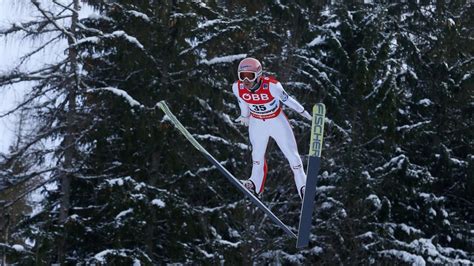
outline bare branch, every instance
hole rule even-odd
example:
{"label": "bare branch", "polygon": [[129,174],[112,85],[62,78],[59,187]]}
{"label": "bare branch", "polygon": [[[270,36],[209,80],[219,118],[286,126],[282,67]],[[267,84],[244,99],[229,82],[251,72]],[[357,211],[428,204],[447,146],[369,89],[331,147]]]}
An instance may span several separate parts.
{"label": "bare branch", "polygon": [[0,29],[0,35],[6,35],[20,31],[24,31],[28,33],[31,33],[32,31],[28,29],[27,28],[33,25],[37,25],[41,23],[42,22],[36,21],[29,21],[31,22],[21,23],[13,23],[11,27],[10,28]]}
{"label": "bare branch", "polygon": [[[51,24],[49,20],[42,20],[38,21],[36,20],[34,21],[30,21],[22,23],[14,23],[8,28],[6,28],[0,29],[0,35],[4,35],[4,36],[15,33],[23,31],[29,35],[33,35],[43,33],[54,31],[58,31],[57,29],[55,30],[43,30],[50,24]],[[65,16],[59,16],[55,18],[58,20],[63,19],[71,17],[71,15],[63,15]]]}
{"label": "bare branch", "polygon": [[13,23],[11,27],[10,28],[0,29],[0,35],[6,35],[17,32],[22,31],[29,33],[38,33],[37,31],[33,31],[30,29],[29,28],[34,26],[41,25],[49,22],[43,21],[29,21],[31,22],[19,23]]}
{"label": "bare branch", "polygon": [[41,80],[49,78],[56,76],[61,77],[57,74],[55,74],[60,67],[68,62],[64,60],[59,63],[42,68],[34,71],[28,72],[22,72],[15,70],[9,73],[5,74],[0,74],[0,87],[6,85],[13,84],[25,81],[30,81]]}
{"label": "bare branch", "polygon": [[[37,189],[57,179],[57,177],[53,177],[49,179],[30,189],[23,193],[15,199],[12,201],[8,203],[3,206],[3,209],[6,209],[12,206],[18,201],[26,196]],[[53,169],[49,169],[46,171],[44,172],[55,170]]]}
{"label": "bare branch", "polygon": [[11,158],[8,158],[7,163],[9,163],[19,157],[23,155],[30,147],[44,139],[50,136],[54,133],[61,129],[65,128],[64,126],[60,126],[60,127],[51,128],[51,129],[45,132],[37,134],[34,139],[27,143],[22,147],[15,152],[11,154],[10,153]]}
{"label": "bare branch", "polygon": [[20,180],[12,185],[0,190],[0,192],[5,190],[10,189],[13,187],[16,187],[23,184],[29,180],[33,178],[48,172],[54,171],[58,168],[54,167],[53,168],[49,168],[38,172],[37,171],[27,174],[18,176],[12,175],[16,180]]}
{"label": "bare branch", "polygon": [[64,34],[68,36],[68,38],[74,42],[76,42],[76,39],[73,33],[70,32],[63,27],[58,24],[56,20],[57,20],[57,18],[51,17],[47,14],[48,12],[43,9],[42,8],[37,0],[31,0],[31,1],[45,18],[51,23],[60,31]]}
{"label": "bare branch", "polygon": [[39,97],[40,97],[42,92],[44,93],[52,90],[53,89],[48,89],[50,90],[40,91],[36,92],[36,93],[21,103],[19,104],[14,108],[6,112],[7,113],[0,114],[0,118],[2,118],[10,115],[22,109],[30,103],[32,102]]}
{"label": "bare branch", "polygon": [[28,58],[39,52],[52,43],[62,37],[60,36],[62,35],[57,35],[57,36],[53,38],[46,42],[42,45],[36,49],[25,55],[20,58],[20,62],[17,67],[17,68],[23,64]]}
{"label": "bare branch", "polygon": [[68,5],[67,6],[63,4],[58,2],[55,0],[53,0],[53,4],[54,3],[64,8],[64,9],[61,13],[65,11],[66,10],[68,10],[78,15],[78,11],[70,7],[75,3],[71,3]]}
{"label": "bare branch", "polygon": [[12,71],[12,73],[5,75],[0,76],[0,86],[4,86],[7,85],[21,82],[26,81],[32,81],[44,79],[44,76],[38,75],[34,73],[23,73],[16,71]]}

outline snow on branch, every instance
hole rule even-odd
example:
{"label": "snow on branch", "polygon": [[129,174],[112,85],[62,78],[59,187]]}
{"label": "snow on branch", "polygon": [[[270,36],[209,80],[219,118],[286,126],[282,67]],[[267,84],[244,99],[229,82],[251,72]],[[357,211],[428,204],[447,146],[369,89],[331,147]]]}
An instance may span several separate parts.
{"label": "snow on branch", "polygon": [[205,256],[205,258],[209,259],[214,258],[215,255],[213,254],[211,254],[197,246],[196,245],[196,249],[200,252]]}
{"label": "snow on branch", "polygon": [[198,28],[204,28],[214,26],[215,24],[222,23],[229,23],[225,21],[224,21],[221,19],[215,19],[211,20],[207,20],[204,22],[199,22],[198,24]]}
{"label": "snow on branch", "polygon": [[405,155],[402,154],[395,157],[391,158],[389,162],[385,163],[382,167],[378,167],[374,170],[376,171],[393,170],[393,169],[398,170],[402,169],[403,165],[408,159]]}
{"label": "snow on branch", "polygon": [[[216,114],[222,119],[222,121],[235,130],[238,135],[242,137],[241,138],[245,140],[246,138],[247,137],[243,136],[232,120],[228,114],[220,112],[220,113]],[[204,100],[198,97],[195,97],[198,101],[201,106],[207,111],[211,113],[214,113],[213,108]],[[242,149],[247,150],[249,149],[248,145],[241,143],[235,143]],[[232,107],[233,108],[236,106]]]}
{"label": "snow on branch", "polygon": [[140,18],[148,22],[152,21],[151,20],[147,15],[141,12],[140,12],[133,10],[127,10],[126,13],[128,13],[135,17]]}
{"label": "snow on branch", "polygon": [[215,240],[216,243],[223,246],[227,246],[231,248],[238,248],[242,243],[242,241],[235,242],[235,243],[222,239],[217,239],[219,240]]}
{"label": "snow on branch", "polygon": [[231,55],[219,57],[215,57],[209,60],[205,59],[201,60],[200,63],[201,64],[211,65],[215,64],[224,63],[230,63],[244,58],[248,55],[246,54],[239,54],[235,55]]}
{"label": "snow on branch", "polygon": [[116,95],[117,95],[124,98],[129,104],[132,107],[138,106],[140,108],[144,108],[146,107],[132,97],[125,91],[117,88],[109,87],[102,87],[104,88],[100,88],[92,89],[88,90],[88,92],[101,91],[109,91]]}
{"label": "snow on branch", "polygon": [[169,194],[168,190],[158,188],[151,185],[149,185],[143,182],[139,182],[134,179],[130,176],[125,176],[127,177],[121,177],[109,179],[106,179],[104,184],[99,186],[101,187],[99,188],[106,187],[123,186],[127,184],[132,185],[135,190],[139,190],[143,188],[149,189],[157,192]]}
{"label": "snow on branch", "polygon": [[249,146],[242,143],[231,143],[223,138],[211,135],[212,134],[207,134],[201,135],[197,134],[193,134],[194,137],[198,139],[204,140],[208,140],[212,142],[217,142],[222,143],[229,146],[235,146],[244,150],[247,150]]}
{"label": "snow on branch", "polygon": [[220,18],[209,20],[206,19],[204,22],[198,22],[197,28],[200,29],[211,27],[215,29],[219,27],[218,26],[222,25],[227,26],[236,24],[240,24],[244,21],[254,22],[259,20],[258,16],[255,16],[243,18],[231,19],[227,17],[220,15],[219,16]]}
{"label": "snow on branch", "polygon": [[304,255],[298,253],[296,254],[289,254],[282,250],[272,250],[264,252],[263,253],[259,255],[259,258],[271,259],[272,258],[281,258],[289,262],[289,264],[294,264],[298,265],[303,264],[304,259],[305,259]]}
{"label": "snow on branch", "polygon": [[148,262],[152,262],[151,258],[145,253],[140,251],[141,250],[129,249],[106,249],[94,255],[92,259],[87,264],[94,262],[105,263],[109,262],[108,261],[107,257],[121,257],[129,259],[133,258],[134,260],[133,266],[134,265],[140,265],[140,263],[138,259],[134,258],[134,256],[137,252],[148,260]]}
{"label": "snow on branch", "polygon": [[144,46],[134,37],[129,35],[123,31],[119,30],[121,31],[115,31],[109,34],[104,34],[100,36],[88,37],[81,39],[76,42],[76,46],[77,45],[85,43],[98,43],[102,40],[105,39],[124,38],[125,40],[139,48],[139,49],[144,50]]}
{"label": "snow on branch", "polygon": [[[127,216],[129,214],[133,213],[134,209],[133,211],[133,208],[129,208],[129,209],[122,211],[114,218],[117,220],[119,220],[123,219],[123,217]],[[121,221],[117,221],[119,222]]]}
{"label": "snow on branch", "polygon": [[[379,252],[379,254],[385,257],[394,257],[403,261],[412,263],[412,265],[425,265],[426,261],[428,264],[447,265],[472,265],[471,261],[463,258],[469,258],[465,251],[448,247],[444,247],[439,244],[434,244],[432,240],[433,239],[421,238],[408,243],[397,241],[395,242],[402,248],[409,251],[392,249]],[[423,254],[423,257],[414,254]]]}
{"label": "snow on branch", "polygon": [[114,22],[115,20],[108,16],[103,14],[93,13],[86,18],[85,18],[86,20],[99,21]]}
{"label": "snow on branch", "polygon": [[9,245],[5,243],[0,243],[0,248],[5,248],[11,250],[9,251],[14,251],[20,253],[24,253],[28,254],[33,255],[34,253],[27,250],[25,248],[23,245],[16,244],[12,245]]}
{"label": "snow on branch", "polygon": [[429,202],[436,202],[434,203],[444,202],[446,201],[446,197],[443,196],[439,197],[432,193],[422,193],[424,192],[418,194],[418,195],[421,199],[422,197],[424,201]]}
{"label": "snow on branch", "polygon": [[227,203],[223,205],[215,207],[209,208],[210,207],[199,206],[195,207],[195,210],[200,213],[202,214],[209,213],[221,212],[221,211],[230,209],[234,209],[238,206],[239,202],[236,202],[232,203]]}
{"label": "snow on branch", "polygon": [[[339,71],[323,63],[319,60],[316,59],[312,57],[310,57],[309,60],[313,65],[317,66],[323,70],[323,74],[325,72],[334,73],[332,74],[342,75]],[[330,82],[329,79],[328,81]],[[326,77],[327,79],[327,76]]]}
{"label": "snow on branch", "polygon": [[404,232],[405,234],[409,235],[416,234],[420,235],[424,233],[423,231],[419,229],[412,226],[410,226],[404,223],[387,223],[389,222],[382,224],[385,230],[392,232],[395,230],[400,230]]}
{"label": "snow on branch", "polygon": [[324,36],[318,35],[320,36],[318,36],[311,41],[311,42],[306,45],[309,47],[311,47],[323,44],[325,43],[326,39]]}
{"label": "snow on branch", "polygon": [[215,39],[226,34],[241,30],[240,26],[229,26],[228,28],[221,30],[218,32],[214,34],[206,34],[202,40],[198,40],[196,37],[190,38],[185,38],[185,41],[191,46],[181,51],[178,55],[181,56],[194,50]]}
{"label": "snow on branch", "polygon": [[368,100],[368,99],[377,95],[379,91],[383,86],[385,84],[390,81],[391,75],[387,75],[382,79],[377,80],[375,85],[373,86],[373,90],[367,95],[363,97],[363,100]]}
{"label": "snow on branch", "polygon": [[383,257],[394,258],[395,258],[407,263],[409,263],[412,265],[423,266],[427,265],[423,257],[416,255],[410,253],[402,250],[391,249],[389,250],[385,250],[378,253]]}
{"label": "snow on branch", "polygon": [[351,140],[351,135],[349,131],[345,129],[332,120],[326,117],[325,119],[325,123],[326,123],[330,126],[334,128],[337,132],[341,133],[346,140],[350,142],[352,139]]}
{"label": "snow on branch", "polygon": [[431,120],[427,121],[423,121],[412,125],[406,125],[397,127],[396,130],[400,132],[401,131],[410,131],[415,128],[431,123]]}
{"label": "snow on branch", "polygon": [[159,208],[165,208],[166,206],[165,202],[163,200],[156,198],[158,199],[153,199],[151,202],[151,204],[158,207]]}
{"label": "snow on branch", "polygon": [[[22,22],[24,23],[17,22],[13,23],[8,27],[6,27],[0,28],[0,35],[4,35],[5,36],[11,34],[20,32],[24,32],[28,35],[32,35],[39,34],[43,32],[52,31],[57,31],[57,29],[49,29],[49,27],[46,31],[46,27],[50,22],[47,20],[33,20],[35,21]],[[72,16],[68,15],[64,15],[56,18],[57,19],[64,19]],[[41,29],[43,30],[38,30]]]}

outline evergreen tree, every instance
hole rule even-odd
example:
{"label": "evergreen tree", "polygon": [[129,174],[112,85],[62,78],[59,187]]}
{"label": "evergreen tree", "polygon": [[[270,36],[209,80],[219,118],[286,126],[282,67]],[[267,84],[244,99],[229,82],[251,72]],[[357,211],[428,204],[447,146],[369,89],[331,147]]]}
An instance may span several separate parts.
{"label": "evergreen tree", "polygon": [[[77,106],[63,109],[56,125],[75,126],[72,131],[62,129],[56,136],[65,138],[73,132],[74,147],[73,160],[67,164],[76,170],[70,179],[69,199],[65,200],[64,182],[50,190],[44,211],[26,220],[17,229],[17,239],[34,238],[35,244],[19,262],[50,262],[122,264],[140,263],[235,264],[382,264],[386,263],[437,264],[469,264],[473,260],[471,235],[472,209],[472,99],[472,4],[466,0],[447,3],[359,3],[324,5],[319,1],[270,1],[257,4],[247,1],[215,1],[167,2],[118,0],[114,1],[89,1],[99,13],[76,22],[76,42],[71,44],[82,69]],[[310,244],[306,250],[296,250],[293,241],[251,204],[179,134],[154,105],[164,99],[183,124],[234,175],[244,180],[250,173],[250,149],[246,129],[231,122],[239,111],[231,87],[238,61],[247,55],[261,59],[265,72],[281,81],[286,90],[308,109],[316,102],[325,102],[328,112],[322,170],[318,178],[318,194]],[[296,229],[301,205],[286,160],[277,147],[270,142],[267,153],[268,177],[263,200],[284,222]],[[300,153],[306,154],[310,125],[289,110],[288,116],[296,135]],[[68,243],[58,254],[58,234],[63,232],[60,239]],[[75,110],[74,119],[67,115],[69,110]],[[61,210],[56,206],[71,206]]]}

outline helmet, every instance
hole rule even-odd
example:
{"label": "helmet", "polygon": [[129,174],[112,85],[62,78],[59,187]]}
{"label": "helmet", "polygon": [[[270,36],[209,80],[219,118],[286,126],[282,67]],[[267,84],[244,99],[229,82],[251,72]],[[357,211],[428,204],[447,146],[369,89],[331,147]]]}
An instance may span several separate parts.
{"label": "helmet", "polygon": [[248,58],[243,59],[239,64],[238,69],[238,77],[240,81],[244,81],[246,79],[251,82],[258,80],[259,76],[260,78],[262,74],[262,66],[260,62],[257,59],[248,57]]}

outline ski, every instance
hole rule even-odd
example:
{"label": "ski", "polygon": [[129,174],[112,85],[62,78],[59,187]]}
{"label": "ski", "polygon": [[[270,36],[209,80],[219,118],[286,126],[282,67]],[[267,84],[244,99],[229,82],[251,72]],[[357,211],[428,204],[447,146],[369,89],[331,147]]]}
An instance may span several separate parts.
{"label": "ski", "polygon": [[318,173],[320,169],[322,144],[323,144],[324,123],[326,110],[324,103],[318,103],[313,106],[313,112],[311,132],[309,155],[307,170],[307,177],[304,196],[300,214],[300,218],[297,241],[297,248],[302,248],[307,246],[309,242],[309,238],[316,193],[316,186]]}
{"label": "ski", "polygon": [[240,182],[237,178],[236,178],[225,168],[203,147],[200,144],[189,132],[174,115],[171,111],[167,105],[165,101],[160,101],[157,105],[167,116],[174,125],[186,138],[195,148],[203,154],[205,158],[209,160],[228,180],[242,192],[259,208],[276,224],[284,230],[288,234],[292,237],[297,238],[295,234],[291,231],[289,227],[285,224],[264,204],[252,193],[247,190]]}

